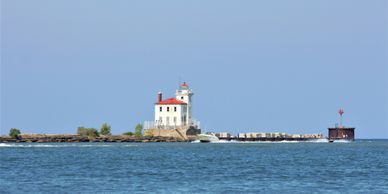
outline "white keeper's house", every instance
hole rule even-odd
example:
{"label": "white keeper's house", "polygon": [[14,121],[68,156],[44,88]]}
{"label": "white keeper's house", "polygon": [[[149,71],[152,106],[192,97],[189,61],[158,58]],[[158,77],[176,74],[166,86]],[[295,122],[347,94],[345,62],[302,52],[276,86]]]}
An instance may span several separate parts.
{"label": "white keeper's house", "polygon": [[[150,134],[154,136],[175,136],[177,135],[181,138],[187,139],[187,135],[194,135],[200,132],[200,123],[194,120],[192,116],[192,99],[193,93],[186,82],[183,82],[180,86],[178,90],[176,90],[176,94],[175,98],[171,98],[163,99],[163,95],[160,91],[158,94],[157,101],[154,106],[154,121],[147,121],[144,123],[145,135]],[[193,132],[195,128],[196,132]],[[171,135],[175,133],[175,135]]]}

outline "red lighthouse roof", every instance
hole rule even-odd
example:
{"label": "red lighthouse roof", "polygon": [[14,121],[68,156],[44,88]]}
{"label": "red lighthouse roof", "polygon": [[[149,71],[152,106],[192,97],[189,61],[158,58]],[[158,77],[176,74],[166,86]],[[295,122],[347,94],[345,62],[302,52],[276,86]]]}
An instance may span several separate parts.
{"label": "red lighthouse roof", "polygon": [[189,87],[187,83],[185,82],[184,81],[181,85],[181,87]]}
{"label": "red lighthouse roof", "polygon": [[188,104],[175,98],[168,98],[168,99],[160,101],[161,102],[155,103],[158,105],[168,104],[171,105],[184,105]]}

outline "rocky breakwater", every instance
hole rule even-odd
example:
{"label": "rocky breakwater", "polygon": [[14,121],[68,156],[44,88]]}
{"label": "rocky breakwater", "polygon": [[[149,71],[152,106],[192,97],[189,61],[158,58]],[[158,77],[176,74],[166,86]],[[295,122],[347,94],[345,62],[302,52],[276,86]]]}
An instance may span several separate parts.
{"label": "rocky breakwater", "polygon": [[186,142],[183,140],[174,138],[158,137],[139,137],[124,135],[101,136],[95,137],[90,137],[77,135],[57,134],[20,134],[15,138],[8,136],[0,136],[0,143],[15,142],[25,142],[29,143],[36,142],[40,143],[63,142]]}

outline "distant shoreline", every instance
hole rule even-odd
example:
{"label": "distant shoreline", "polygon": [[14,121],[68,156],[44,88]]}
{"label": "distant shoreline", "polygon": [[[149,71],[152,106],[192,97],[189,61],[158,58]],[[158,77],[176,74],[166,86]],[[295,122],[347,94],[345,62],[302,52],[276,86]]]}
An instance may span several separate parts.
{"label": "distant shoreline", "polygon": [[56,143],[67,142],[188,142],[188,140],[184,140],[175,138],[159,137],[140,137],[125,135],[117,135],[105,136],[91,137],[76,135],[71,135],[49,134],[21,134],[16,138],[9,136],[0,136],[0,143],[8,143],[12,142],[17,143],[34,143],[32,142],[41,143],[53,143],[58,142]]}
{"label": "distant shoreline", "polygon": [[[114,143],[114,142],[118,143],[123,142],[138,142],[136,143],[142,142],[146,143],[147,142],[190,142],[194,139],[186,140],[170,137],[162,137],[156,136],[152,137],[146,136],[139,137],[127,135],[117,135],[103,136],[103,135],[96,137],[90,137],[78,135],[66,134],[21,134],[16,138],[12,138],[14,137],[4,135],[0,135],[0,143],[62,143],[69,142],[74,143],[81,142],[79,143],[86,142],[110,142]],[[244,140],[238,139],[242,142],[249,141],[271,141],[276,142],[284,140],[295,141],[307,141],[310,139],[302,139],[298,138],[294,139],[290,139],[278,138],[280,139],[272,138],[265,138],[268,140],[262,140],[256,139],[248,138]],[[355,139],[358,140],[388,140],[383,138],[382,139],[376,138],[367,139],[365,138]],[[222,140],[232,140],[227,138],[219,138]]]}

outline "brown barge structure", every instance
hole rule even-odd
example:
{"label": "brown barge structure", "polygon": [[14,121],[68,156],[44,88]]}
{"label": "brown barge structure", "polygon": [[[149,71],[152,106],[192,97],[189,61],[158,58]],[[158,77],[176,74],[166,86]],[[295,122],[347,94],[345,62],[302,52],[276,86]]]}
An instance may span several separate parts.
{"label": "brown barge structure", "polygon": [[354,133],[355,129],[356,128],[342,127],[336,127],[334,128],[328,128],[328,137],[329,141],[342,140],[354,141],[355,137]]}
{"label": "brown barge structure", "polygon": [[339,140],[354,141],[355,137],[355,128],[351,127],[347,127],[343,126],[342,122],[343,120],[344,109],[342,108],[340,108],[339,112],[338,112],[340,116],[340,125],[333,128],[328,128],[328,136],[329,142],[337,141]]}

